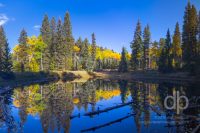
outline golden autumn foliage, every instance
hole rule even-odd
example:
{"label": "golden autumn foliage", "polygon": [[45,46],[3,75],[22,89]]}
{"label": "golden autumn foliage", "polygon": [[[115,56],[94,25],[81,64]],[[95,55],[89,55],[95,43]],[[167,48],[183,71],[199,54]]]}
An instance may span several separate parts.
{"label": "golden autumn foliage", "polygon": [[73,51],[78,53],[79,51],[80,53],[80,48],[79,47],[75,45],[73,48]]}
{"label": "golden autumn foliage", "polygon": [[[28,62],[26,66],[28,72],[29,71],[36,72],[40,71],[41,65],[41,61],[42,55],[46,46],[46,45],[43,41],[41,36],[35,37],[37,36],[32,36],[27,38],[27,43],[26,52],[28,56],[27,57]],[[118,61],[119,61],[121,57],[120,53],[114,52],[114,51],[109,49],[101,48],[97,46],[96,49],[96,59],[104,60],[105,59],[114,59]],[[22,47],[20,45],[16,45],[13,49],[13,54],[14,63],[13,61],[14,70],[18,71],[20,64],[18,59],[20,59],[20,56],[19,56],[22,51],[24,51],[24,48],[20,48]],[[81,49],[79,46],[75,45],[73,47],[73,52],[76,53],[78,54],[76,55],[80,55]],[[92,53],[92,48],[90,44],[88,47],[88,52],[91,53]],[[128,56],[129,59],[130,57],[130,55],[126,55]]]}
{"label": "golden autumn foliage", "polygon": [[99,101],[101,99],[105,99],[106,100],[110,99],[115,96],[119,96],[121,94],[120,89],[108,90],[105,91],[100,89],[101,90],[97,90],[96,93],[96,101]]}
{"label": "golden autumn foliage", "polygon": [[[108,100],[116,96],[119,96],[121,94],[120,89],[108,90],[103,90],[99,89],[101,90],[97,90],[95,94],[96,98],[95,96],[95,101],[97,102],[101,100],[102,99]],[[74,98],[73,101],[74,104],[78,104],[80,102],[79,98]]]}
{"label": "golden autumn foliage", "polygon": [[99,48],[97,48],[96,53],[96,59],[101,59],[102,60],[108,58],[117,59],[115,60],[120,60],[121,56],[120,54],[111,50],[107,49],[102,50]]}
{"label": "golden autumn foliage", "polygon": [[73,101],[74,104],[78,104],[80,102],[79,98],[74,98]]}
{"label": "golden autumn foliage", "polygon": [[[22,106],[23,105],[28,103],[30,105],[28,106],[27,106],[26,110],[28,114],[35,115],[43,110],[44,110],[45,106],[43,102],[41,101],[42,97],[40,93],[39,92],[39,85],[33,85],[29,87],[24,90],[20,89],[20,88],[15,90],[14,93],[13,105],[18,108]],[[27,95],[28,93],[28,97]]]}
{"label": "golden autumn foliage", "polygon": [[[36,72],[40,71],[40,61],[39,61],[41,57],[42,51],[46,46],[46,44],[42,41],[42,37],[41,36],[35,37],[37,36],[31,36],[33,37],[28,37],[27,41],[27,45],[26,52],[28,56],[27,59],[28,57],[28,66],[27,66],[29,70],[29,71]],[[18,55],[20,55],[20,52],[23,50],[20,45],[16,45],[13,49],[13,58],[15,59],[14,64],[14,68],[18,69],[17,68],[18,62]]]}

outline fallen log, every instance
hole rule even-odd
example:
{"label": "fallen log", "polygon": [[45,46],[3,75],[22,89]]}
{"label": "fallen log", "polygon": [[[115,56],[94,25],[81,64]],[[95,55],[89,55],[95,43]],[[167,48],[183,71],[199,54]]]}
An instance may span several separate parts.
{"label": "fallen log", "polygon": [[112,125],[113,124],[120,122],[134,115],[135,115],[135,113],[131,113],[133,114],[130,114],[126,116],[113,121],[97,126],[86,129],[80,131],[82,132],[85,132],[94,131],[101,128]]}
{"label": "fallen log", "polygon": [[112,110],[126,106],[134,103],[132,100],[131,102],[130,102],[123,104],[111,107],[106,108],[103,110],[99,110],[91,112],[85,113],[84,116],[90,116],[97,115],[98,114],[107,112]]}
{"label": "fallen log", "polygon": [[161,110],[155,109],[157,108],[151,105],[149,105],[152,111],[153,111],[159,116],[160,116],[163,114],[159,111]]}
{"label": "fallen log", "polygon": [[198,132],[200,128],[200,124],[191,132],[192,133],[198,133]]}
{"label": "fallen log", "polygon": [[80,112],[79,114],[71,116],[70,115],[70,119],[73,119],[78,117],[79,119],[81,115],[80,116]]}

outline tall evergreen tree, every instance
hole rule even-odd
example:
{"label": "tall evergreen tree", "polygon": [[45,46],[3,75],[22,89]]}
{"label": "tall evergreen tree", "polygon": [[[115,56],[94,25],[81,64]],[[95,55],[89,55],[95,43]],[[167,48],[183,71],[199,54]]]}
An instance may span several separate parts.
{"label": "tall evergreen tree", "polygon": [[46,44],[46,47],[42,54],[42,60],[43,58],[42,63],[44,65],[41,65],[41,70],[43,70],[48,71],[50,68],[50,57],[51,59],[50,51],[51,35],[50,25],[48,16],[46,15],[45,15],[43,20],[41,30],[40,28],[42,38],[44,43]]}
{"label": "tall evergreen tree", "polygon": [[151,47],[150,58],[151,60],[150,61],[151,65],[150,63],[151,69],[157,69],[158,66],[159,54],[158,42],[156,41],[154,41]]}
{"label": "tall evergreen tree", "polygon": [[65,39],[63,35],[63,27],[61,19],[58,20],[58,21],[56,33],[56,57],[55,56],[56,62],[56,69],[59,70],[66,70],[66,64],[67,66],[66,62],[67,64],[66,60],[67,56],[66,58],[66,48]]}
{"label": "tall evergreen tree", "polygon": [[182,56],[181,41],[181,34],[179,29],[179,25],[177,21],[176,25],[173,38],[172,49],[173,63],[175,65],[173,65],[175,69],[180,69],[181,67],[181,63],[182,59],[181,61]]}
{"label": "tall evergreen tree", "polygon": [[95,68],[96,62],[96,38],[94,32],[92,35],[92,44],[91,48],[92,46],[91,55],[92,60],[93,64],[92,62],[93,66],[93,70]]}
{"label": "tall evergreen tree", "polygon": [[4,30],[2,26],[0,28],[0,71],[3,71],[4,67],[3,65],[4,59],[5,46],[6,40]]}
{"label": "tall evergreen tree", "polygon": [[171,49],[172,48],[171,37],[169,29],[168,29],[166,38],[166,42],[165,46],[167,58],[167,71],[171,72],[173,68],[172,62],[172,58]]}
{"label": "tall evergreen tree", "polygon": [[200,56],[200,12],[199,10],[198,21],[198,51],[197,49],[198,53],[198,56]]}
{"label": "tall evergreen tree", "polygon": [[118,70],[120,72],[127,72],[128,70],[128,63],[127,54],[128,54],[125,47],[122,48],[121,58]]}
{"label": "tall evergreen tree", "polygon": [[164,48],[162,48],[161,53],[159,58],[158,69],[159,71],[164,73],[167,72],[167,62],[166,49]]}
{"label": "tall evergreen tree", "polygon": [[88,68],[88,64],[89,50],[89,44],[88,39],[85,39],[83,42],[82,47],[80,53],[81,51],[81,59],[82,65],[82,69],[87,69]]}
{"label": "tall evergreen tree", "polygon": [[10,51],[9,45],[6,39],[5,47],[4,60],[3,67],[4,65],[4,71],[7,72],[11,72],[12,65],[12,61]]}
{"label": "tall evergreen tree", "polygon": [[76,53],[75,54],[75,58],[74,63],[73,67],[74,65],[74,70],[80,70],[82,66],[81,65],[81,56],[80,58],[82,46],[83,42],[81,37],[79,37],[75,44],[76,44],[76,46],[80,48],[80,51]]}
{"label": "tall evergreen tree", "polygon": [[57,33],[56,21],[54,17],[51,19],[50,26],[51,36],[51,40],[49,48],[50,58],[51,56],[50,61],[50,70],[55,70],[56,62],[57,45],[56,42],[57,44],[57,36],[55,35],[57,35],[56,31]]}
{"label": "tall evergreen tree", "polygon": [[73,67],[73,53],[74,39],[72,33],[72,28],[70,18],[69,12],[67,12],[64,19],[63,29],[64,39],[65,39],[66,51],[67,51],[66,54],[65,69],[72,69]]}
{"label": "tall evergreen tree", "polygon": [[0,26],[0,71],[9,72],[11,71],[12,64],[11,62],[11,58],[10,51],[7,40],[4,30],[2,26]]}
{"label": "tall evergreen tree", "polygon": [[166,39],[164,47],[162,49],[161,54],[159,60],[159,71],[164,73],[171,72],[173,68],[172,63],[172,59],[171,50],[172,46],[171,42],[171,38],[169,29],[168,29],[166,37]]}
{"label": "tall evergreen tree", "polygon": [[18,56],[19,56],[20,66],[20,71],[23,72],[26,70],[30,70],[28,68],[29,59],[28,61],[28,53],[27,49],[28,51],[27,40],[28,36],[27,38],[27,31],[26,33],[25,29],[23,29],[20,34],[20,36],[18,40],[20,49],[21,49],[21,51]]}
{"label": "tall evergreen tree", "polygon": [[159,49],[159,55],[157,56],[160,56],[162,52],[162,50],[165,45],[165,38],[160,38],[159,43],[159,47],[158,45]]}
{"label": "tall evergreen tree", "polygon": [[149,25],[147,25],[144,29],[143,37],[143,41],[144,45],[143,52],[144,56],[143,54],[144,62],[143,60],[144,65],[143,63],[144,69],[148,69],[149,67],[149,48],[151,37],[151,35]]}
{"label": "tall evergreen tree", "polygon": [[196,62],[196,58],[198,54],[197,53],[197,42],[198,24],[198,20],[196,8],[195,8],[193,4],[192,7],[189,1],[188,4],[186,7],[184,17],[183,29],[182,38],[183,46],[182,44],[183,53],[183,57],[184,65],[185,69],[189,70],[190,72],[194,72],[194,67]]}
{"label": "tall evergreen tree", "polygon": [[141,30],[141,26],[140,21],[138,21],[134,35],[134,38],[131,44],[132,52],[131,56],[130,65],[133,70],[138,70],[140,68],[141,60],[142,43]]}
{"label": "tall evergreen tree", "polygon": [[81,50],[81,48],[83,41],[82,43],[82,38],[80,36],[76,42],[76,44]]}

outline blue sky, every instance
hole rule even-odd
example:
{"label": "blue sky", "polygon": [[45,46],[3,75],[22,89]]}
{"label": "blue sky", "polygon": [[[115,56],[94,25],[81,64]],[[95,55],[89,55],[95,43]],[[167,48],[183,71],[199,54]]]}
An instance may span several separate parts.
{"label": "blue sky", "polygon": [[[80,36],[83,38],[88,37],[91,41],[91,35],[94,31],[96,35],[97,43],[102,46],[109,48],[119,52],[121,51],[121,47],[124,46],[130,51],[130,42],[132,41],[135,27],[139,18],[141,22],[143,27],[147,24],[149,24],[151,29],[152,36],[152,40],[159,40],[160,37],[165,37],[166,32],[169,27],[172,34],[177,21],[182,25],[184,9],[186,5],[188,0],[0,0],[0,25],[3,25],[5,29],[10,46],[12,48],[16,45],[21,29],[24,28],[27,30],[29,36],[39,34],[39,28],[41,24],[44,14],[48,14],[50,18],[54,16],[58,19],[59,17],[63,19],[65,12],[68,11],[70,12],[71,20],[73,28],[73,34],[76,40]],[[199,11],[200,8],[200,0],[191,0],[191,3],[195,5]]]}

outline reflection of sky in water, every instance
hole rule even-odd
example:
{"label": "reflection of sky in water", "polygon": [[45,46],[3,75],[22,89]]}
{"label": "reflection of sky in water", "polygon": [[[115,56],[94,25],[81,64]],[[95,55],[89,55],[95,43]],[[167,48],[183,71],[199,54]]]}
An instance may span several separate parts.
{"label": "reflection of sky in water", "polygon": [[[112,132],[116,133],[127,132],[135,132],[139,131],[142,133],[167,133],[168,131],[172,131],[176,132],[176,128],[172,128],[166,127],[168,123],[167,124],[166,114],[163,113],[160,117],[154,111],[150,110],[149,119],[149,125],[145,119],[145,115],[144,113],[145,109],[142,110],[138,111],[142,113],[141,114],[138,119],[140,125],[137,125],[136,122],[137,114],[136,116],[132,116],[120,122],[112,124],[108,126],[95,130],[95,133],[108,133]],[[69,131],[75,133],[77,133],[84,129],[86,129],[104,124],[124,117],[134,112],[132,106],[130,105],[115,109],[98,115],[92,117],[84,116],[85,112],[85,108],[82,105],[79,109],[77,104],[74,104],[74,107],[72,111],[71,116],[75,116],[79,114],[80,112],[80,118],[77,117],[72,119],[70,122],[70,127]],[[27,132],[31,132],[36,133],[43,132],[41,121],[42,123],[40,114],[38,113],[34,115],[29,115],[28,114],[27,119],[22,127],[22,128],[25,133]],[[122,94],[120,95],[116,95],[107,99],[100,98],[99,101],[97,101],[95,105],[95,109],[98,110],[98,109],[102,110],[106,108],[122,104]],[[10,105],[10,106],[12,110],[12,115],[19,126],[20,118],[19,113],[19,109],[13,105]],[[162,96],[157,96],[158,94],[157,89],[152,89],[152,87],[150,91],[153,98],[157,97],[159,100]],[[132,95],[136,96],[133,93],[129,92],[127,97],[125,101],[123,102],[128,102],[132,100]],[[0,132],[2,133],[7,132],[7,128],[5,124],[3,124],[5,125],[0,127]],[[91,112],[92,110],[92,104],[86,104],[88,105],[87,112]],[[54,128],[54,132],[57,132],[57,128],[56,125]],[[176,123],[172,120],[173,121],[169,123],[173,125]],[[51,132],[51,127],[49,127],[48,131]],[[141,103],[139,107],[143,105]],[[61,132],[63,132],[63,129],[61,129]],[[161,94],[160,95],[164,94],[164,92]],[[142,103],[142,100],[139,101]],[[121,91],[123,90],[121,87]],[[153,95],[156,94],[155,96]]]}

